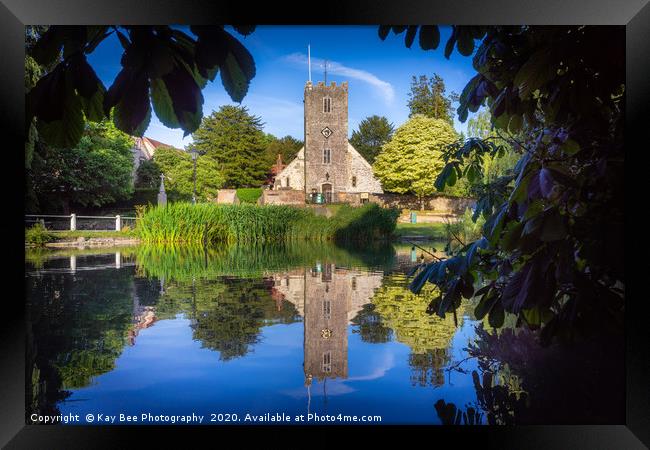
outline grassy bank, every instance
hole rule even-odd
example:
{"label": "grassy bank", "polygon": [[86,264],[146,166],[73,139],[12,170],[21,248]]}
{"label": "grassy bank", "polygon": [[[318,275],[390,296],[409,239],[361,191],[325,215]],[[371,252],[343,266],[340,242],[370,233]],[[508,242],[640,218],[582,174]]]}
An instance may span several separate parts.
{"label": "grassy bank", "polygon": [[222,242],[275,242],[303,240],[320,241],[358,242],[389,237],[394,231],[398,210],[383,209],[375,205],[368,205],[358,208],[343,206],[330,218],[316,214],[308,208],[269,205],[261,206],[246,204],[232,205],[174,203],[163,207],[150,207],[143,214],[138,224],[138,234],[144,243],[164,243],[183,242],[196,244]]}
{"label": "grassy bank", "polygon": [[410,237],[425,238],[433,240],[442,240],[446,239],[448,235],[446,223],[418,223],[414,224],[410,223],[398,223],[394,232],[394,236],[398,238],[406,238]]}

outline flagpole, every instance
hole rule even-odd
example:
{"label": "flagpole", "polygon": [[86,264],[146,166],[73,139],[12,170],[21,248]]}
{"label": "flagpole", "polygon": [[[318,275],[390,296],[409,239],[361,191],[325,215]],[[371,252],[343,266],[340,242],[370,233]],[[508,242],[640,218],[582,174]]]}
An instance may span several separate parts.
{"label": "flagpole", "polygon": [[311,75],[311,66],[310,49],[310,45],[308,45],[308,62],[309,78],[309,82],[313,81],[312,80]]}

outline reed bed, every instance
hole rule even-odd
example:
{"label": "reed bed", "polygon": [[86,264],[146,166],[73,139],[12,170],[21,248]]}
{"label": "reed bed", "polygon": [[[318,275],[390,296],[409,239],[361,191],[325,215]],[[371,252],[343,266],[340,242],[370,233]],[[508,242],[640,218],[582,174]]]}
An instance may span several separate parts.
{"label": "reed bed", "polygon": [[390,209],[384,209],[372,204],[357,208],[346,206],[339,207],[334,216],[329,218],[314,213],[310,208],[270,205],[261,206],[248,204],[230,205],[175,203],[164,206],[157,206],[146,209],[139,220],[137,232],[143,242],[157,244],[174,243],[209,244],[223,242],[251,243],[284,242],[302,240],[319,242],[332,241],[358,242],[384,238],[388,238],[394,230],[398,212]]}

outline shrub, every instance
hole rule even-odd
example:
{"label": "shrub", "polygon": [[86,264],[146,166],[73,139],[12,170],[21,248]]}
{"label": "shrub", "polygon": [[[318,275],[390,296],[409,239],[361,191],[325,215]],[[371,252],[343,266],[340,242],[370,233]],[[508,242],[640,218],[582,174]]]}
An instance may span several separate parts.
{"label": "shrub", "polygon": [[30,244],[41,246],[55,239],[54,235],[47,230],[42,223],[37,223],[31,227],[26,229],[25,236],[25,241]]}
{"label": "shrub", "polygon": [[480,238],[485,220],[481,214],[475,223],[472,219],[473,213],[471,209],[467,208],[457,222],[446,224],[446,229],[451,246],[454,247],[458,245],[462,246],[475,240]]}
{"label": "shrub", "polygon": [[237,196],[242,203],[251,203],[256,204],[258,199],[262,194],[262,188],[241,188],[236,190]]}

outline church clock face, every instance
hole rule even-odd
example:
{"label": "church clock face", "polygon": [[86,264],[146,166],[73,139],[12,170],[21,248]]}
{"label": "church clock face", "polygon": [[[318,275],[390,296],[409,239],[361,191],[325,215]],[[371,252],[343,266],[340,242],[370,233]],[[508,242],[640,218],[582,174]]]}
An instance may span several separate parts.
{"label": "church clock face", "polygon": [[333,131],[328,127],[326,127],[321,130],[322,135],[326,138],[326,139],[330,137],[333,133]]}

